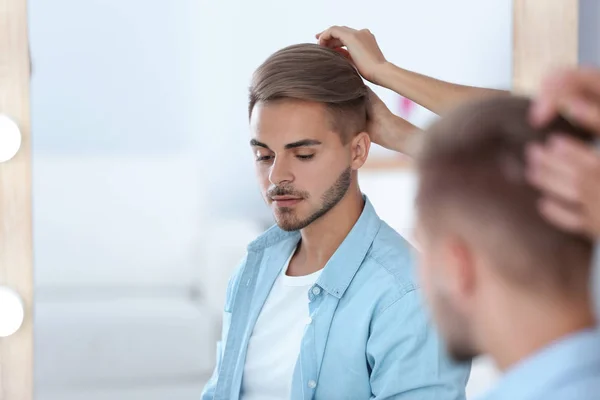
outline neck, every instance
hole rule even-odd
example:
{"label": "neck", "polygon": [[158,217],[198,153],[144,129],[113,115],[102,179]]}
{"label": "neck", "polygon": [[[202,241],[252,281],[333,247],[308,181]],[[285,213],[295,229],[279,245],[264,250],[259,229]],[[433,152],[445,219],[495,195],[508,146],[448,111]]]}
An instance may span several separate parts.
{"label": "neck", "polygon": [[330,210],[320,218],[301,230],[301,241],[288,271],[288,275],[306,275],[322,269],[347,236],[359,218],[364,207],[364,201],[360,190],[357,184],[352,184],[343,198]]}
{"label": "neck", "polygon": [[566,297],[554,302],[546,299],[519,298],[515,296],[502,308],[505,312],[499,312],[492,318],[495,322],[490,321],[482,335],[487,336],[487,351],[495,361],[500,370],[505,371],[521,361],[526,359],[550,345],[554,342],[569,335],[588,328],[592,328],[595,324],[593,312],[589,295],[574,299]]}

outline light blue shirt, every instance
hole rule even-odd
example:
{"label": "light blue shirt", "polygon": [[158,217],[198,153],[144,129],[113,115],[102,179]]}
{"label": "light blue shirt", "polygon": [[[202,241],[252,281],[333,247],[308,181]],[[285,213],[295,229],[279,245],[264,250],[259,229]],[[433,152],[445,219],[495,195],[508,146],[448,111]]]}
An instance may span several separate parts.
{"label": "light blue shirt", "polygon": [[592,264],[592,276],[591,283],[595,309],[595,314],[598,322],[600,325],[600,240],[596,240],[596,245],[594,251],[594,256]]}
{"label": "light blue shirt", "polygon": [[[308,290],[310,322],[305,331],[293,377],[291,399],[362,399],[461,400],[465,398],[465,387],[470,369],[470,364],[457,365],[450,360],[423,306],[420,290],[415,281],[415,274],[410,245],[378,217],[367,198],[366,204],[358,221],[324,268],[316,284]],[[300,241],[299,232],[285,232],[275,226],[249,245],[246,257],[230,282],[225,307],[222,339],[218,347],[217,365],[201,399],[236,400],[240,397],[247,346],[255,324],[272,286],[290,254]]]}
{"label": "light blue shirt", "polygon": [[510,369],[500,380],[494,389],[479,400],[600,400],[600,329],[590,329],[569,336],[556,342]]}

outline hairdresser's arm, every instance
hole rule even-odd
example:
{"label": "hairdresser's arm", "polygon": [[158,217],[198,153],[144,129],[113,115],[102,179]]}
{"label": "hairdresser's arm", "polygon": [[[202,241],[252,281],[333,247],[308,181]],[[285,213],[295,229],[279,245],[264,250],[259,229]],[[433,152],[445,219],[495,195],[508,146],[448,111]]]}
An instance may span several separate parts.
{"label": "hairdresser's arm", "polygon": [[346,27],[334,26],[316,35],[320,44],[337,50],[350,57],[362,76],[374,84],[388,88],[401,95],[408,98],[439,115],[465,101],[481,97],[509,93],[504,91],[453,84],[403,69],[386,60],[373,34],[368,30],[357,30]]}
{"label": "hairdresser's arm", "polygon": [[385,62],[376,69],[375,74],[375,79],[379,85],[388,88],[401,95],[412,100],[424,107],[439,115],[464,102],[483,97],[504,94],[509,92],[499,90],[475,87],[455,84],[443,81],[401,68],[389,62]]}
{"label": "hairdresser's arm", "polygon": [[384,147],[404,154],[409,156],[413,156],[415,151],[414,145],[419,135],[415,134],[421,130],[404,119],[393,114],[379,97],[374,92],[369,89],[369,94],[368,123],[367,130],[372,141],[377,144]]}

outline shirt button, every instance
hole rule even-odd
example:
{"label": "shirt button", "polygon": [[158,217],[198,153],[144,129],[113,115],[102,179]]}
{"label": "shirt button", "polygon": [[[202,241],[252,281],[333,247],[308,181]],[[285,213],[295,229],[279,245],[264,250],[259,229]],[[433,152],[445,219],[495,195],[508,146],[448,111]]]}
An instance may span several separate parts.
{"label": "shirt button", "polygon": [[310,325],[313,321],[314,320],[310,317],[307,317],[306,322],[307,325]]}
{"label": "shirt button", "polygon": [[308,387],[311,389],[315,389],[317,385],[316,381],[312,380],[309,380],[308,383]]}
{"label": "shirt button", "polygon": [[316,286],[312,289],[312,293],[316,296],[320,295],[321,291],[322,290],[318,287]]}

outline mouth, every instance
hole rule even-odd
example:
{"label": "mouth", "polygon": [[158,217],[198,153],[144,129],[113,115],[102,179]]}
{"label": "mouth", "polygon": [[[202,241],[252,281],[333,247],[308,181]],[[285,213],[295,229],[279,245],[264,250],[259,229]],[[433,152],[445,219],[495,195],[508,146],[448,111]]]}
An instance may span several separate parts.
{"label": "mouth", "polygon": [[291,207],[297,204],[303,200],[302,198],[291,196],[275,196],[271,197],[271,199],[276,206],[282,208],[287,207]]}

